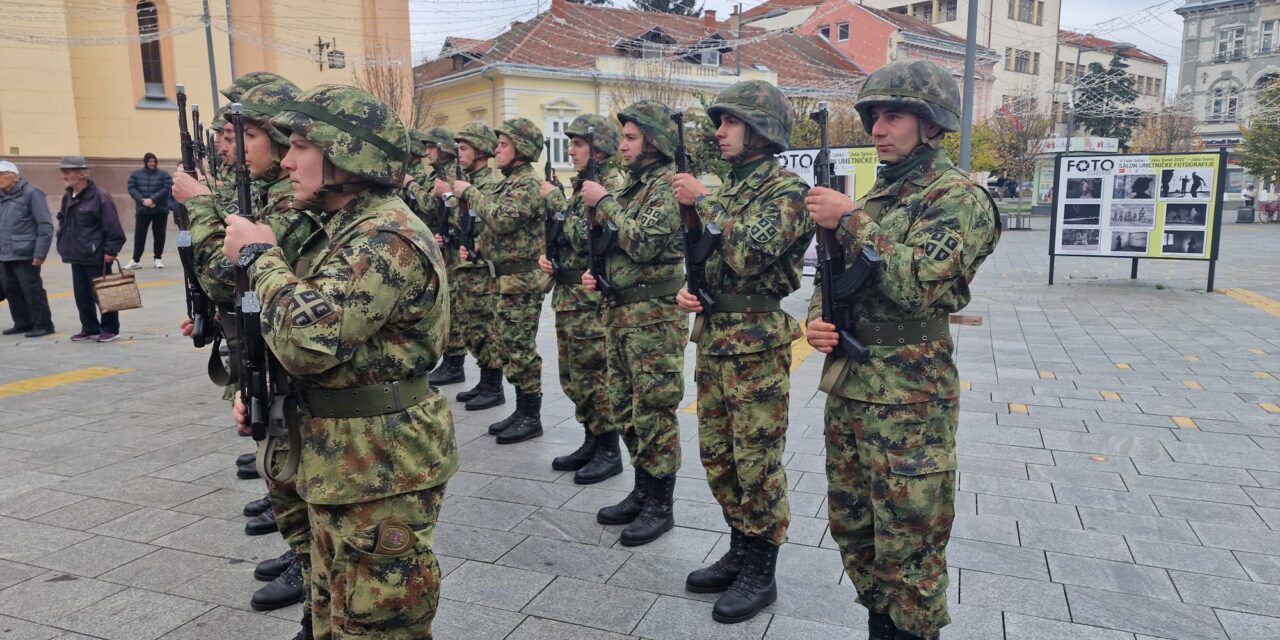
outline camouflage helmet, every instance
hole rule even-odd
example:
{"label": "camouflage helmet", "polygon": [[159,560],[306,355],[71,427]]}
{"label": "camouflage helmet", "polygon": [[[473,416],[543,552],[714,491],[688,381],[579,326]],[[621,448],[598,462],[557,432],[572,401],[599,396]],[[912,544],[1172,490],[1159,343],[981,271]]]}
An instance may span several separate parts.
{"label": "camouflage helmet", "polygon": [[793,121],[789,101],[778,88],[767,82],[759,80],[749,80],[734,84],[721,92],[714,102],[707,110],[707,114],[716,127],[720,127],[721,115],[728,113],[743,121],[756,133],[774,145],[779,153],[789,148],[789,139]]}
{"label": "camouflage helmet", "polygon": [[424,143],[435,145],[443,154],[451,156],[456,156],[456,146],[454,134],[448,129],[444,127],[435,127],[424,133]]}
{"label": "camouflage helmet", "polygon": [[961,99],[958,85],[949,71],[934,63],[922,60],[893,62],[879,69],[866,78],[854,106],[860,117],[867,132],[870,133],[872,126],[871,109],[876,106],[891,105],[903,108],[948,132],[959,132]]}
{"label": "camouflage helmet", "polygon": [[593,114],[587,114],[576,117],[565,130],[566,136],[571,136],[585,138],[589,127],[593,128],[592,139],[594,150],[610,156],[614,155],[619,148],[620,132],[618,126],[602,116]]}
{"label": "camouflage helmet", "polygon": [[495,132],[484,124],[473,122],[464,126],[454,137],[455,142],[465,142],[480,153],[492,157],[495,153],[498,141]]}
{"label": "camouflage helmet", "polygon": [[246,92],[254,87],[265,84],[285,84],[291,86],[300,93],[300,89],[290,81],[275,73],[263,71],[256,71],[247,73],[235,79],[231,85],[220,90],[220,93],[233,103],[241,100]]}
{"label": "camouflage helmet", "polygon": [[[270,120],[280,112],[282,108],[296,100],[300,92],[297,87],[289,83],[273,83],[253,87],[243,94],[239,103],[243,108],[244,119],[265,130],[275,143],[288,146],[289,136],[270,125]],[[226,122],[231,121],[229,112],[225,117]]]}
{"label": "camouflage helmet", "polygon": [[671,117],[673,110],[663,103],[653,100],[641,100],[625,108],[618,113],[617,119],[624,125],[630,122],[640,128],[649,144],[668,159],[674,158],[681,133]]}
{"label": "camouflage helmet", "polygon": [[506,121],[497,129],[497,133],[508,136],[514,144],[517,158],[522,158],[530,162],[537,162],[541,155],[545,143],[541,129],[531,121],[522,117],[517,117]]}
{"label": "camouflage helmet", "polygon": [[426,149],[425,145],[426,139],[426,134],[420,130],[416,129],[409,129],[410,147],[410,155],[415,158],[421,158],[426,156]]}
{"label": "camouflage helmet", "polygon": [[271,124],[286,133],[301,135],[321,149],[332,165],[370,182],[395,187],[401,186],[409,157],[409,137],[407,128],[393,111],[372,95],[354,87],[330,84],[318,86],[300,95],[296,101],[284,107],[279,114],[271,119]]}

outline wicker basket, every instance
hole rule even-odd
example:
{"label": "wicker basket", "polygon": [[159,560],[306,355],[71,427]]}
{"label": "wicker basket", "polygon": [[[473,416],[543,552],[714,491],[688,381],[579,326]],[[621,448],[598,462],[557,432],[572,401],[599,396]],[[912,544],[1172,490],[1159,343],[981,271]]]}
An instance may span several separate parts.
{"label": "wicker basket", "polygon": [[134,274],[123,270],[119,273],[108,272],[109,266],[104,264],[104,275],[93,279],[93,284],[97,299],[100,312],[105,313],[141,308],[142,304],[139,288],[136,283]]}

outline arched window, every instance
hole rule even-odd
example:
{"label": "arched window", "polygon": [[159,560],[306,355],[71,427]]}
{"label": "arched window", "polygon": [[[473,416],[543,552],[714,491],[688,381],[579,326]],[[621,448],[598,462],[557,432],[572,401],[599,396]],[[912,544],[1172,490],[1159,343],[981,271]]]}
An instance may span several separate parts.
{"label": "arched window", "polygon": [[1209,92],[1206,117],[1207,122],[1234,122],[1238,119],[1240,103],[1239,86],[1236,82],[1230,79],[1225,78],[1213,84]]}
{"label": "arched window", "polygon": [[150,0],[142,0],[136,4],[136,9],[140,44],[141,62],[146,99],[166,100],[162,69],[159,18],[156,2]]}

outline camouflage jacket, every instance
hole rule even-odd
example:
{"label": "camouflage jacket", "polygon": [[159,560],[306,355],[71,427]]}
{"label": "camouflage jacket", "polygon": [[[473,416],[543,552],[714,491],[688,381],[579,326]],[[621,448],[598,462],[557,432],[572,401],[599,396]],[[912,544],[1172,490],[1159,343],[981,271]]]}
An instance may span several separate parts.
{"label": "camouflage jacket", "polygon": [[[601,200],[597,205],[597,217],[614,223],[618,228],[618,247],[607,259],[607,275],[618,290],[644,284],[653,285],[683,278],[683,247],[678,205],[669,181],[674,174],[674,165],[669,162],[659,162],[632,172],[621,194]],[[606,323],[613,326],[642,326],[662,321],[687,320],[687,314],[676,306],[673,295],[611,308],[605,315]]]}
{"label": "camouflage jacket", "polygon": [[[562,267],[567,270],[584,270],[588,268],[589,258],[587,239],[589,232],[585,212],[585,204],[580,196],[581,178],[576,176],[572,181],[572,195],[567,199],[561,190],[552,190],[545,199],[545,211],[552,213],[565,213],[564,232],[561,240],[560,259]],[[600,298],[598,293],[588,291],[580,284],[565,285],[557,284],[552,295],[553,309],[557,311],[594,310],[599,308]],[[613,195],[620,194],[626,182],[622,172],[608,166],[602,174],[600,183]]]}
{"label": "camouflage jacket", "polygon": [[[703,223],[715,223],[723,232],[722,248],[707,260],[707,283],[714,294],[762,294],[782,299],[800,287],[804,255],[814,235],[814,225],[803,204],[809,187],[795,174],[782,168],[774,157],[768,157],[743,179],[732,178],[714,194],[700,200],[694,207]],[[787,345],[801,336],[799,323],[783,310],[764,313],[717,313],[709,315],[698,342],[699,354],[724,355],[758,352]]]}
{"label": "camouflage jacket", "polygon": [[[455,278],[461,291],[472,293],[496,293],[497,283],[495,279],[488,277],[487,263],[483,261],[471,262],[463,262],[459,260],[453,266],[458,269],[484,269],[485,278],[468,277],[464,275]],[[492,193],[496,189],[499,182],[493,169],[486,166],[467,175],[467,181],[480,192]],[[461,243],[461,219],[457,199],[450,199],[449,224],[456,242]],[[490,242],[489,236],[491,232],[482,223],[477,220],[475,231],[476,235],[476,247],[479,251]],[[447,251],[457,254],[460,244],[448,248]],[[466,206],[471,207],[469,201]]]}
{"label": "camouflage jacket", "polygon": [[[309,388],[346,389],[427,375],[440,357],[449,316],[447,279],[442,256],[426,228],[395,194],[364,192],[339,211],[326,215],[324,226],[307,241],[296,264],[290,262],[278,246],[266,252],[249,268],[252,284],[262,302],[262,329],[269,348],[305,393]],[[443,483],[456,471],[458,461],[451,414],[446,399],[433,387],[424,401],[399,412],[363,418],[314,418],[302,413],[303,457],[297,480],[299,494],[310,504],[352,504],[433,487]]]}
{"label": "camouflage jacket", "polygon": [[[226,227],[225,218],[233,209],[213,195],[191,197],[187,204],[190,220],[190,229],[198,279],[213,302],[220,305],[229,306],[234,304],[235,281],[235,266],[222,255]],[[305,241],[320,225],[313,213],[293,208],[293,190],[286,175],[269,181],[256,179],[251,185],[251,193],[256,211],[255,217],[273,228],[278,243],[284,250],[288,260],[295,260]]]}
{"label": "camouflage jacket", "polygon": [[[874,247],[881,255],[883,265],[873,284],[858,292],[853,303],[858,322],[882,322],[944,317],[965,307],[971,299],[969,285],[982,262],[992,253],[1001,234],[995,209],[983,189],[954,167],[944,151],[935,151],[933,157],[891,184],[881,177],[858,204],[861,209],[845,221],[835,234],[849,255],[866,244]],[[871,345],[871,362],[852,365],[844,385],[834,393],[840,397],[878,404],[906,404],[958,397],[958,375],[953,356],[954,346],[950,337],[934,342],[900,347]],[[808,314],[810,322],[821,317],[821,291],[819,274]]]}
{"label": "camouflage jacket", "polygon": [[517,273],[497,276],[499,293],[541,293],[547,276],[535,265],[543,251],[545,239],[543,204],[539,191],[541,182],[532,165],[526,163],[503,171],[504,177],[491,192],[477,188],[470,188],[463,194],[487,232],[481,236],[480,252],[485,259],[497,266],[506,264],[530,262],[535,263]]}

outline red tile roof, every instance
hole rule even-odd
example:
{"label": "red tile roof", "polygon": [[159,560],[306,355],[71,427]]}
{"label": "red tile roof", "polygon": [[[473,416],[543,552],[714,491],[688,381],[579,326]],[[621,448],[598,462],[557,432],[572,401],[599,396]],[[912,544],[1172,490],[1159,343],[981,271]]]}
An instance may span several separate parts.
{"label": "red tile roof", "polygon": [[[1081,34],[1065,30],[1059,30],[1058,41],[1063,44],[1086,48],[1099,48],[1108,47],[1116,44],[1116,42],[1097,37],[1090,34]],[[1121,50],[1124,57],[1160,64],[1167,64],[1166,60],[1136,48],[1129,48]]]}
{"label": "red tile roof", "polygon": [[966,43],[966,39],[955,35],[934,26],[925,20],[904,14],[874,8],[862,5],[861,8],[871,13],[904,31],[940,40],[964,44]]}
{"label": "red tile roof", "polygon": [[[593,69],[599,56],[625,56],[625,51],[616,47],[657,28],[674,40],[676,46],[696,44],[716,34],[727,40],[737,40],[727,20],[708,25],[704,18],[566,3],[554,0],[551,9],[524,23],[516,23],[506,32],[494,38],[478,63],[468,65],[506,63],[566,69]],[[744,26],[741,62],[744,67],[763,65],[778,74],[778,84],[784,88],[813,90],[850,88],[853,81],[866,75],[864,71],[820,38],[785,32],[771,32],[758,27]],[[442,58],[415,67],[415,79],[421,84],[454,74],[452,59]],[[724,55],[721,68],[730,69],[736,60],[736,51]]]}
{"label": "red tile roof", "polygon": [[451,54],[457,52],[466,52],[481,55],[489,50],[493,44],[493,39],[482,40],[451,36],[446,39],[442,50],[442,54],[446,53]]}
{"label": "red tile roof", "polygon": [[763,3],[745,11],[743,14],[744,18],[748,21],[763,17],[772,11],[780,9],[787,12],[802,8],[819,5],[823,4],[825,0],[769,0]]}

